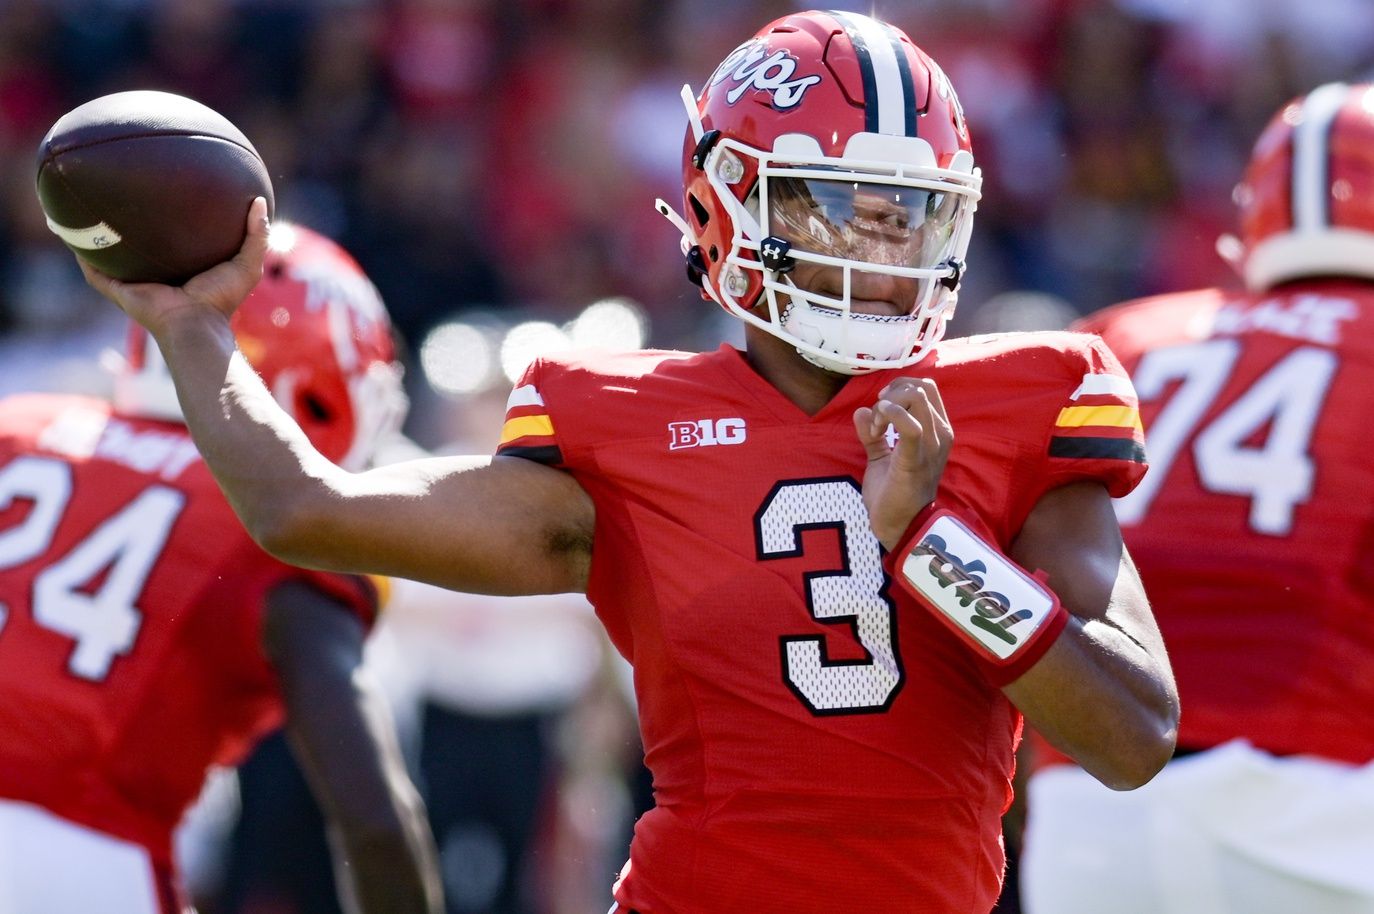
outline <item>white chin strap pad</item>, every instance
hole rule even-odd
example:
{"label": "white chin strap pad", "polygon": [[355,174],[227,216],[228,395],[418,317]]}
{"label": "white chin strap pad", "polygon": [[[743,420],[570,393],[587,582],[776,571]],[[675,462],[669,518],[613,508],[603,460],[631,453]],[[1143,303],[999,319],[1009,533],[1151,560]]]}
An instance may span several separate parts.
{"label": "white chin strap pad", "polygon": [[900,359],[912,350],[915,317],[880,317],[851,314],[847,320],[840,312],[795,301],[783,312],[780,324],[784,331],[800,341],[835,354],[836,360],[827,359],[823,356],[802,351],[802,355],[814,364],[838,373],[856,374],[865,372],[862,365],[848,364],[843,359],[884,361]]}

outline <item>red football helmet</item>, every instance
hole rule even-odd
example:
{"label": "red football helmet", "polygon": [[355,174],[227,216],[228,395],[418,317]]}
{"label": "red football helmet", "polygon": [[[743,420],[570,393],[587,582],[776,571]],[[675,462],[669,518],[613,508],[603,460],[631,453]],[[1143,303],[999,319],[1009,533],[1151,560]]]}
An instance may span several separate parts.
{"label": "red football helmet", "polygon": [[[681,230],[691,278],[730,313],[791,343],[810,361],[831,371],[849,374],[913,364],[938,340],[954,307],[981,183],[963,113],[950,83],[936,63],[894,26],[860,14],[811,11],[776,19],[724,59],[696,99],[684,88],[689,124],[684,153],[684,219],[659,200],[658,209]],[[909,311],[897,316],[868,314],[852,307],[851,288],[860,272],[894,277],[911,300]],[[824,292],[795,285],[788,275],[801,262],[839,270]]]}
{"label": "red football helmet", "polygon": [[1374,277],[1374,84],[1350,85],[1326,84],[1289,103],[1275,116],[1257,140],[1246,172],[1234,195],[1240,214],[1241,246],[1236,259],[1249,289],[1261,291],[1297,278],[1326,275]]}
{"label": "red football helmet", "polygon": [[[378,292],[352,257],[335,243],[304,227],[281,223],[272,226],[262,279],[230,321],[240,350],[262,378],[280,405],[293,417],[322,455],[348,469],[365,468],[376,446],[401,428],[408,406],[402,386],[390,321]],[[182,415],[170,377],[157,348],[147,333],[136,324],[131,326],[127,358],[116,373],[114,393],[117,408],[124,413],[181,421]]]}

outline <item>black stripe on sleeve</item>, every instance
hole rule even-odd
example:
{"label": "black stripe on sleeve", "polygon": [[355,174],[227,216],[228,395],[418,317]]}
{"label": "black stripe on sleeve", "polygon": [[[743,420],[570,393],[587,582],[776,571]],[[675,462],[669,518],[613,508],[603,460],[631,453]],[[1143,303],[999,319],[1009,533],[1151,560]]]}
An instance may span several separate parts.
{"label": "black stripe on sleeve", "polygon": [[1131,438],[1075,437],[1051,437],[1049,448],[1049,457],[1127,460],[1138,463],[1147,463],[1146,454],[1143,446],[1139,441]]}
{"label": "black stripe on sleeve", "polygon": [[507,446],[498,449],[497,456],[508,456],[519,457],[550,466],[561,466],[563,462],[560,448],[556,445],[544,445],[542,446]]}

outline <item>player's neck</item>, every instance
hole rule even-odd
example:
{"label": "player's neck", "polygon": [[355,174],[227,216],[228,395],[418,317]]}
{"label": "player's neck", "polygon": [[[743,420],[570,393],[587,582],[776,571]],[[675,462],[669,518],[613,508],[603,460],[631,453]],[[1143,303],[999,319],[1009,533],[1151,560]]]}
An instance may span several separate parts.
{"label": "player's neck", "polygon": [[794,346],[750,325],[746,330],[746,360],[757,373],[808,415],[815,415],[841,390],[849,377],[826,371],[808,362],[798,354]]}

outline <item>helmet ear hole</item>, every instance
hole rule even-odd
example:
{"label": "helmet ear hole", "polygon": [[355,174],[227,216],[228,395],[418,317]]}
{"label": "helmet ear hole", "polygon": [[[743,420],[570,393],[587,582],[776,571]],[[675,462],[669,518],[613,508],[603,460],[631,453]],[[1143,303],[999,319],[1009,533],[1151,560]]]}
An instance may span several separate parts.
{"label": "helmet ear hole", "polygon": [[316,422],[323,423],[331,421],[334,417],[334,412],[324,401],[314,394],[308,393],[301,396],[300,401],[310,419]]}
{"label": "helmet ear hole", "polygon": [[710,217],[709,213],[697,197],[693,194],[688,196],[688,200],[690,208],[699,230],[705,228],[710,221]]}

